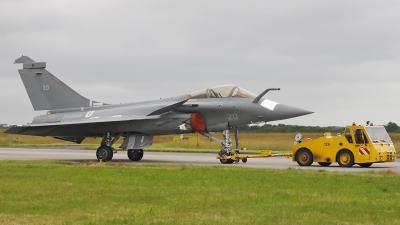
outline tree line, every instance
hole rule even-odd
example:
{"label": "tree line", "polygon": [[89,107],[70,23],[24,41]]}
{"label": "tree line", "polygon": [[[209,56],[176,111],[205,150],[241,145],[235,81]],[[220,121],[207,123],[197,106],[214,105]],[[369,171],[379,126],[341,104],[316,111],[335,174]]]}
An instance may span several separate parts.
{"label": "tree line", "polygon": [[386,125],[385,126],[387,131],[389,132],[396,133],[400,133],[400,128],[397,124],[393,122],[390,122]]}
{"label": "tree line", "polygon": [[[290,125],[280,124],[276,125],[266,124],[263,126],[243,126],[239,127],[239,130],[245,132],[250,132],[273,133],[294,133],[298,132],[309,133],[316,133],[327,132],[336,133],[343,132],[344,128],[345,127],[333,126],[322,127],[318,126],[308,126]],[[393,122],[389,122],[388,124],[384,125],[387,131],[393,133],[400,133],[400,128],[397,124]]]}
{"label": "tree line", "polygon": [[[290,125],[280,124],[276,125],[266,124],[263,126],[240,126],[239,129],[240,131],[249,132],[275,133],[293,133],[297,132],[312,133],[329,132],[336,133],[344,131],[344,127],[334,126],[321,127],[319,126],[308,126]],[[387,131],[391,133],[400,133],[400,128],[397,124],[393,122],[389,122],[388,124],[384,125]],[[4,128],[9,126],[6,124],[0,124],[0,128]]]}

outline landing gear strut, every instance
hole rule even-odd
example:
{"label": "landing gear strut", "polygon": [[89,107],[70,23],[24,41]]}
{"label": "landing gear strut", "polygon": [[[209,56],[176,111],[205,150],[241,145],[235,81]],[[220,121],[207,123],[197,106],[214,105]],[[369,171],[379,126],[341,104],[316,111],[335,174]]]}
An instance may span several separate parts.
{"label": "landing gear strut", "polygon": [[96,154],[97,159],[106,162],[111,161],[113,157],[113,154],[118,152],[113,148],[112,149],[112,145],[120,138],[121,134],[117,135],[116,135],[113,137],[111,133],[108,133],[104,135],[101,143],[101,146],[97,149]]}
{"label": "landing gear strut", "polygon": [[[207,132],[200,132],[200,134],[206,137],[211,138],[217,141],[221,144],[222,149],[221,150],[218,154],[219,161],[223,164],[227,164],[238,163],[240,159],[240,157],[235,157],[236,159],[235,160],[231,159],[231,156],[239,156],[238,141],[238,128],[234,126],[235,135],[236,147],[237,148],[232,150],[231,148],[232,144],[232,140],[229,135],[229,129],[224,130],[223,133],[224,140],[221,140]],[[248,161],[245,159],[241,161],[244,163]]]}

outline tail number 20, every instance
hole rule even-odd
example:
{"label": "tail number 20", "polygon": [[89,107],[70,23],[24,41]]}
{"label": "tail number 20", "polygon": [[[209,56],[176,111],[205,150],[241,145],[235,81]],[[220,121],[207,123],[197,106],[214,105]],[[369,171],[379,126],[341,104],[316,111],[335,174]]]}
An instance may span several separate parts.
{"label": "tail number 20", "polygon": [[238,120],[238,115],[235,113],[231,113],[233,114],[227,114],[228,120]]}

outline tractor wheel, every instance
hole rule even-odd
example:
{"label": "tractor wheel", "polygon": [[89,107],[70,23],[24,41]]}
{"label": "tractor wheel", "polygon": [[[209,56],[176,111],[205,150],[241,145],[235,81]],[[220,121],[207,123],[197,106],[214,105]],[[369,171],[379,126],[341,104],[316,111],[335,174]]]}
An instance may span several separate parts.
{"label": "tractor wheel", "polygon": [[354,158],[353,153],[348,150],[343,150],[339,152],[337,156],[337,160],[338,164],[342,167],[352,167],[354,164]]}
{"label": "tractor wheel", "polygon": [[310,166],[313,162],[313,156],[310,150],[303,148],[298,151],[296,155],[296,159],[297,163],[301,166]]}

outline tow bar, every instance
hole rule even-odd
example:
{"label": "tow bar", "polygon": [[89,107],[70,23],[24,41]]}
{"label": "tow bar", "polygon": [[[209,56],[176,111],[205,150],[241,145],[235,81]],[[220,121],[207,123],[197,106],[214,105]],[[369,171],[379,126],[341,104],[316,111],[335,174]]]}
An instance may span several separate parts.
{"label": "tow bar", "polygon": [[288,153],[272,154],[272,151],[270,150],[265,150],[261,151],[261,154],[251,155],[242,155],[236,152],[230,152],[230,154],[229,156],[223,155],[219,155],[215,158],[225,160],[229,159],[235,161],[233,162],[237,163],[241,160],[244,163],[246,163],[248,158],[255,158],[274,157],[283,156],[288,158],[292,157],[292,153]]}

